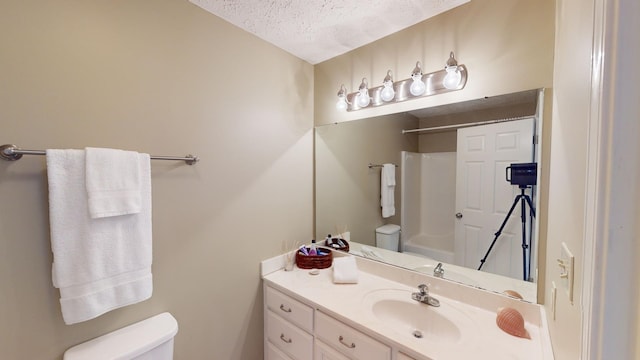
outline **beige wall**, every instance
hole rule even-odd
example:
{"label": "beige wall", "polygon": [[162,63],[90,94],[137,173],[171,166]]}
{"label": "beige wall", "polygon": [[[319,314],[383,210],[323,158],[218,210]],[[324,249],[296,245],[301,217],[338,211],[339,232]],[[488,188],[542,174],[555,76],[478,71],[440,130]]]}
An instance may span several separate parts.
{"label": "beige wall", "polygon": [[[407,114],[395,114],[369,119],[317,127],[315,145],[316,183],[316,239],[322,239],[329,233],[343,232],[345,228],[351,232],[350,239],[364,244],[375,245],[375,228],[386,223],[400,224],[401,205],[400,188],[400,171],[401,159],[400,154],[401,150],[418,151],[418,135],[403,135],[401,130],[415,128],[419,119]],[[391,163],[398,165],[396,173],[395,204],[395,215],[388,218],[382,218],[380,203],[380,168],[367,168],[368,163],[378,164]]]}
{"label": "beige wall", "polygon": [[162,155],[198,154],[203,160],[193,167],[177,162],[152,162],[154,255],[154,291],[152,299],[70,327],[63,324],[58,301],[59,292],[51,286],[51,255],[48,232],[46,175],[43,157],[27,156],[15,163],[0,161],[0,359],[60,359],[65,348],[160,312],[169,311],[178,319],[180,329],[176,339],[176,359],[259,359],[262,355],[262,301],[258,262],[281,252],[283,241],[294,239],[308,240],[312,235],[312,148],[313,67],[184,1],[161,0],[107,1],[60,1],[4,0],[0,14],[0,107],[1,143],[14,143],[26,149],[102,147],[122,148]]}
{"label": "beige wall", "polygon": [[[638,2],[626,2],[558,0],[555,74],[554,115],[550,177],[549,207],[550,211],[548,231],[549,236],[547,286],[553,281],[559,286],[555,320],[551,313],[550,295],[547,295],[547,308],[556,359],[638,359],[640,355],[637,339],[640,322],[640,293],[637,275],[640,266],[637,260],[640,249],[638,239],[640,214],[638,204],[640,193],[638,189],[640,147],[637,140],[640,130],[637,120],[640,110],[637,100],[639,73],[625,71],[639,62],[640,52],[635,36],[640,28],[637,19],[640,9]],[[566,243],[576,257],[574,300],[571,304],[566,296],[555,260],[559,254],[562,242]]]}
{"label": "beige wall", "polygon": [[[317,125],[446,104],[532,89],[551,87],[553,70],[554,0],[535,1],[529,0],[475,0],[459,7],[375,42],[315,66],[315,96],[314,120]],[[422,62],[424,72],[432,72],[443,68],[450,51],[454,51],[459,63],[468,66],[469,79],[464,90],[354,112],[340,113],[336,111],[337,91],[342,83],[351,92],[356,91],[363,77],[367,78],[370,86],[380,86],[387,70],[392,70],[395,81],[408,78],[417,60]]]}
{"label": "beige wall", "polygon": [[[578,358],[580,354],[582,302],[581,298],[583,274],[582,270],[586,204],[585,199],[587,171],[587,161],[588,121],[590,114],[591,58],[593,23],[593,2],[570,1],[558,1],[556,17],[556,27],[553,108],[550,168],[547,245],[547,264],[545,305],[549,314],[549,322],[554,352],[557,360]],[[560,278],[560,269],[557,264],[557,260],[560,256],[562,243],[566,244],[575,257],[574,298],[570,303],[566,289],[566,280]],[[557,287],[557,295],[555,320],[552,315],[552,281]]]}

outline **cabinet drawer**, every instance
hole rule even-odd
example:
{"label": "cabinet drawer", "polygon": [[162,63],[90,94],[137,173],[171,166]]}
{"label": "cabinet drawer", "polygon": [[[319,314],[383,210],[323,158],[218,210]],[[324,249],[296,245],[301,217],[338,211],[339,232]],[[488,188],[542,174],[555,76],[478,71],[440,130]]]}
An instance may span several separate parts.
{"label": "cabinet drawer", "polygon": [[291,358],[286,355],[281,351],[274,345],[269,341],[267,341],[267,347],[265,356],[265,360],[292,360]]}
{"label": "cabinet drawer", "polygon": [[316,310],[315,332],[318,337],[331,346],[349,357],[357,359],[378,360],[390,360],[391,356],[391,351],[390,347],[333,318]]}
{"label": "cabinet drawer", "polygon": [[328,345],[319,340],[316,340],[314,346],[314,360],[350,360],[350,359],[336,351],[336,350],[332,348]]}
{"label": "cabinet drawer", "polygon": [[397,358],[397,360],[417,360],[403,353],[399,352]]}
{"label": "cabinet drawer", "polygon": [[267,324],[266,328],[268,341],[293,358],[297,360],[311,360],[313,353],[313,337],[308,333],[288,322],[271,311],[267,310],[266,320]]}
{"label": "cabinet drawer", "polygon": [[267,286],[265,293],[265,300],[267,307],[285,319],[297,325],[308,332],[313,332],[313,308],[294,299],[286,295],[279,291]]}

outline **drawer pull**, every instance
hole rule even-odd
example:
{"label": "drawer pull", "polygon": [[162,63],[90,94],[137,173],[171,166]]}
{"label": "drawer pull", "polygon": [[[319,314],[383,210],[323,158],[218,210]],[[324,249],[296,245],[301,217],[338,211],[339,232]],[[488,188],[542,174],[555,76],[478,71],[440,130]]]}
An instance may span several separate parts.
{"label": "drawer pull", "polygon": [[339,340],[341,344],[348,348],[350,348],[352,349],[356,347],[355,343],[347,344],[349,343],[344,342],[344,338],[343,336],[339,336]]}
{"label": "drawer pull", "polygon": [[285,308],[283,303],[282,305],[281,303],[280,308],[281,310],[285,312],[290,313],[292,312],[291,308]]}
{"label": "drawer pull", "polygon": [[283,333],[281,333],[280,338],[280,339],[286,343],[292,343],[292,339],[291,338],[287,339]]}

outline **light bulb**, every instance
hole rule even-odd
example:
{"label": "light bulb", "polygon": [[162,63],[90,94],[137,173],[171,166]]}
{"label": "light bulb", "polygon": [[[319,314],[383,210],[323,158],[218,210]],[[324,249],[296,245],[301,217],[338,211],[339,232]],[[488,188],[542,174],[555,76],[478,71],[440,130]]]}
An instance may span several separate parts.
{"label": "light bulb", "polygon": [[447,89],[453,90],[457,88],[459,86],[461,79],[461,74],[458,70],[457,66],[448,66],[445,68],[447,73],[443,80],[443,86]]}
{"label": "light bulb", "polygon": [[367,87],[363,89],[360,89],[358,94],[357,97],[357,105],[362,108],[367,107],[370,103],[370,98]]}
{"label": "light bulb", "polygon": [[426,90],[426,86],[422,79],[422,73],[421,64],[418,60],[414,69],[411,74],[413,81],[410,87],[410,93],[414,96],[419,96],[424,94]]}
{"label": "light bulb", "polygon": [[343,111],[347,110],[348,105],[345,96],[339,96],[339,98],[336,104],[336,109],[339,111]]}
{"label": "light bulb", "polygon": [[447,89],[453,90],[457,89],[459,85],[462,78],[460,71],[458,69],[458,64],[453,52],[452,50],[448,59],[446,63],[445,69],[447,73],[443,80],[443,86]]}
{"label": "light bulb", "polygon": [[387,74],[383,81],[383,87],[380,93],[380,97],[383,101],[387,102],[391,101],[394,97],[395,95],[395,91],[393,87],[393,81],[391,75],[391,70],[388,70]]}
{"label": "light bulb", "polygon": [[359,87],[358,93],[356,96],[356,103],[358,106],[362,108],[367,107],[370,103],[370,97],[368,89],[368,84],[366,78],[363,78],[361,83]]}
{"label": "light bulb", "polygon": [[392,101],[395,95],[395,92],[393,88],[393,84],[390,82],[386,82],[383,84],[383,88],[381,91],[380,96],[383,101],[387,102]]}
{"label": "light bulb", "polygon": [[348,103],[347,96],[347,91],[343,84],[341,86],[337,94],[338,98],[337,102],[336,103],[336,109],[339,111],[344,111],[348,109],[349,101]]}
{"label": "light bulb", "polygon": [[412,75],[412,77],[413,81],[410,87],[410,93],[414,96],[419,96],[424,94],[426,90],[426,86],[424,82],[421,80],[422,76],[421,74]]}

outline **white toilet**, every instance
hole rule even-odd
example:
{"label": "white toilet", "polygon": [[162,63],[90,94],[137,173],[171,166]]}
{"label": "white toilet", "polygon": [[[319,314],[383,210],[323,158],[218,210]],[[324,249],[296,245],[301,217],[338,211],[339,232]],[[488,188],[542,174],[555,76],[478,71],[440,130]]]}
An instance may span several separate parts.
{"label": "white toilet", "polygon": [[124,360],[172,360],[174,338],[178,330],[178,325],[176,320],[170,313],[166,312],[128,326],[75,346],[67,350],[64,355],[63,360],[111,360],[115,359]]}
{"label": "white toilet", "polygon": [[387,224],[376,228],[376,247],[398,252],[399,248],[400,230],[401,229],[399,225],[391,224]]}

